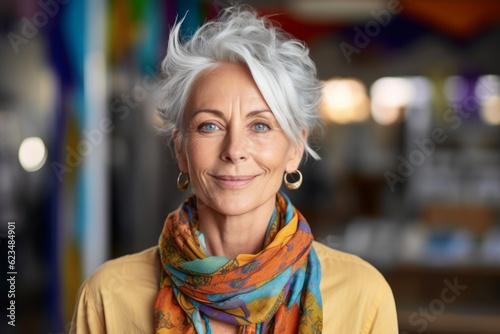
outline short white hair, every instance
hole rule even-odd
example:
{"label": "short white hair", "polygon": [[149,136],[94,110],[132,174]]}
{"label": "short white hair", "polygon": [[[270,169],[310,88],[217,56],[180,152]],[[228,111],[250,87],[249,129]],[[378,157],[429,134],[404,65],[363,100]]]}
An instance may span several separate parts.
{"label": "short white hair", "polygon": [[[321,83],[318,79],[315,65],[309,56],[309,48],[301,41],[297,40],[280,28],[273,25],[267,17],[259,17],[253,9],[246,5],[238,5],[223,9],[216,19],[206,22],[187,41],[183,41],[180,35],[182,20],[176,23],[170,32],[167,52],[162,64],[163,80],[158,93],[159,103],[157,111],[163,122],[162,130],[170,140],[176,130],[181,137],[183,115],[188,97],[195,81],[202,72],[223,63],[245,64],[249,69],[260,91],[287,137],[296,145],[303,145],[306,153],[315,159],[320,159],[319,155],[309,146],[308,139],[312,134],[321,129],[321,123],[318,112],[318,107],[321,100]],[[303,131],[307,133],[307,138],[303,139]]]}

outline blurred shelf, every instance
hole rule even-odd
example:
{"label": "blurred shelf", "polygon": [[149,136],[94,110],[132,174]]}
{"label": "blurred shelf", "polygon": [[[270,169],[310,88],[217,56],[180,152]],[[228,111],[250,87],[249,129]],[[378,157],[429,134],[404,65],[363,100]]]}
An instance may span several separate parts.
{"label": "blurred shelf", "polygon": [[440,264],[427,264],[421,263],[401,264],[390,270],[391,275],[394,274],[413,274],[422,275],[426,274],[431,275],[450,275],[490,277],[491,276],[500,278],[500,264],[480,264],[479,262],[471,262],[456,264],[448,264],[444,263]]}
{"label": "blurred shelf", "polygon": [[479,334],[500,333],[500,291],[499,287],[500,277],[500,266],[491,266],[475,265],[469,264],[440,267],[425,265],[409,264],[398,266],[384,273],[393,291],[398,311],[398,317],[401,333],[452,334]]}
{"label": "blurred shelf", "polygon": [[403,310],[398,310],[398,319],[400,331],[405,331],[409,333],[444,334],[496,334],[500,333],[500,314],[494,315],[482,315],[462,313],[450,313],[445,311],[441,314],[435,316],[434,320],[430,321],[423,321],[423,317],[419,319],[418,325],[410,323],[410,318],[414,316],[415,310],[401,309]]}

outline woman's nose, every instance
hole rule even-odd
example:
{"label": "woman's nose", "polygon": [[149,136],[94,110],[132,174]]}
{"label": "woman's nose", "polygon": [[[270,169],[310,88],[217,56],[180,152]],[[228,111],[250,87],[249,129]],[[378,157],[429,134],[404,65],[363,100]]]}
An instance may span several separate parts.
{"label": "woman's nose", "polygon": [[226,137],[224,141],[223,151],[221,153],[221,158],[225,161],[235,163],[248,160],[248,139],[243,129],[230,129],[227,133]]}

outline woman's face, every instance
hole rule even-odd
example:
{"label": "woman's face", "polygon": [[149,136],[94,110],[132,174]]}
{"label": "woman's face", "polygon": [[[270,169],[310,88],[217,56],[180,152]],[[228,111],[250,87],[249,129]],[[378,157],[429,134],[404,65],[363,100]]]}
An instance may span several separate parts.
{"label": "woman's face", "polygon": [[281,185],[284,172],[293,172],[298,168],[304,148],[296,148],[285,135],[259,90],[246,66],[233,64],[222,63],[215,68],[204,73],[198,78],[192,90],[184,114],[183,136],[174,136],[176,153],[181,171],[189,173],[191,186],[200,203],[226,216],[236,216],[251,212],[267,204],[274,206],[275,196]]}

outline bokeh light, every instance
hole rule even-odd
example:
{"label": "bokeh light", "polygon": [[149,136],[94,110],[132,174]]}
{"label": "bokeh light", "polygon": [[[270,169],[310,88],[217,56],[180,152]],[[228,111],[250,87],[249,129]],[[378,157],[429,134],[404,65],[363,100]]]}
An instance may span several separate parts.
{"label": "bokeh light", "polygon": [[42,168],[47,158],[47,152],[46,148],[42,139],[38,137],[28,137],[23,140],[19,148],[18,157],[21,165],[25,171],[30,172],[34,172]]}
{"label": "bokeh light", "polygon": [[369,100],[364,83],[357,79],[349,78],[335,78],[324,82],[323,93],[322,113],[329,121],[341,124],[345,124],[353,122],[361,122],[365,120],[369,117]]}
{"label": "bokeh light", "polygon": [[370,91],[371,99],[372,99],[371,108],[372,116],[376,122],[382,125],[389,125],[394,123],[400,119],[403,113],[404,108],[410,104],[414,97],[414,89],[413,85],[409,79],[396,77],[384,77],[375,81],[371,87]]}
{"label": "bokeh light", "polygon": [[475,87],[475,96],[479,99],[481,107],[480,110],[480,114],[482,119],[486,124],[493,125],[500,125],[500,76],[496,75],[486,75],[479,77]]}

